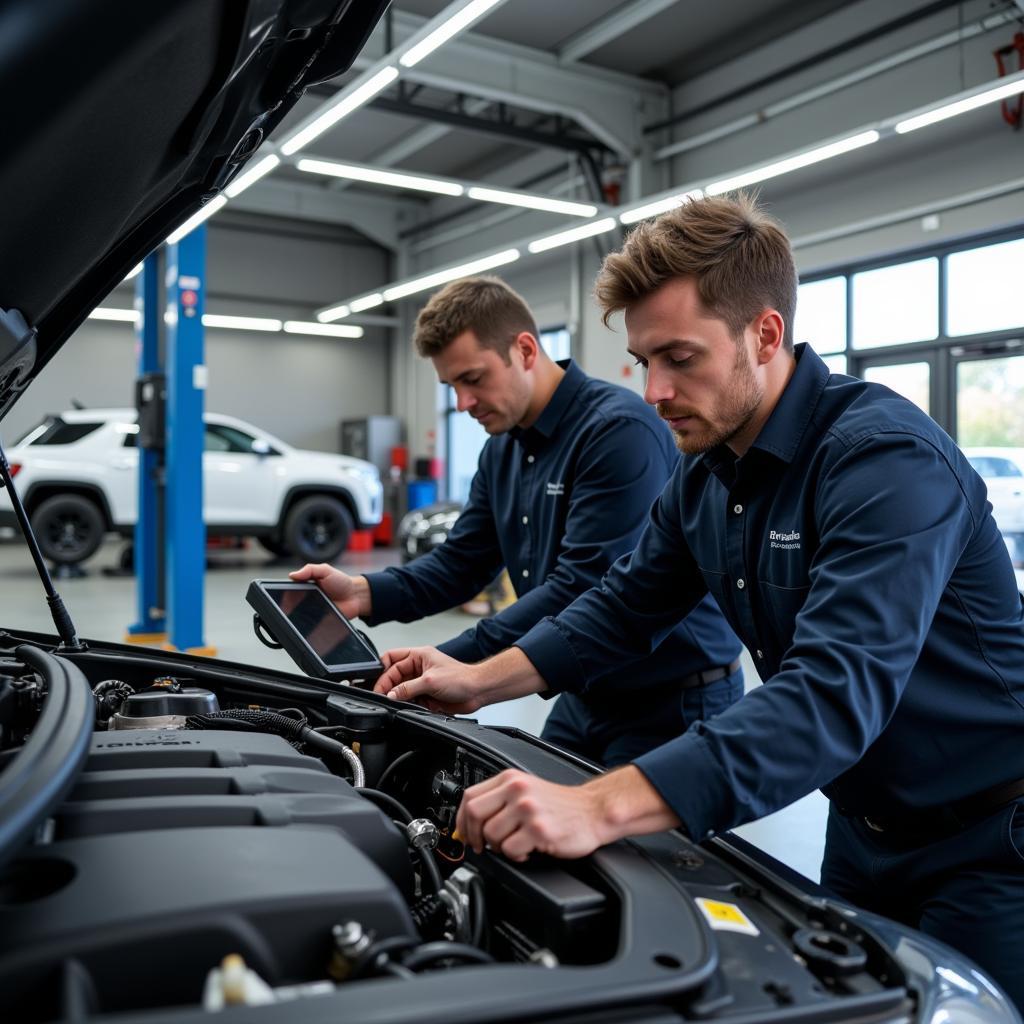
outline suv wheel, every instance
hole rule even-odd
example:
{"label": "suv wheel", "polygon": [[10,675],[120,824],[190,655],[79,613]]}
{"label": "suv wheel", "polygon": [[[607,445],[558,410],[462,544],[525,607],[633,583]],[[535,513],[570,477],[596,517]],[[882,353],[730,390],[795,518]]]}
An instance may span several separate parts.
{"label": "suv wheel", "polygon": [[338,499],[325,495],[318,495],[301,499],[288,511],[283,532],[284,544],[293,556],[302,561],[329,562],[338,557],[346,548],[354,525],[352,517],[345,507]]}
{"label": "suv wheel", "polygon": [[30,521],[37,538],[42,555],[48,560],[57,564],[77,564],[89,558],[97,549],[102,541],[105,531],[104,519],[95,502],[79,495],[70,494],[53,496],[41,502],[31,515]]}

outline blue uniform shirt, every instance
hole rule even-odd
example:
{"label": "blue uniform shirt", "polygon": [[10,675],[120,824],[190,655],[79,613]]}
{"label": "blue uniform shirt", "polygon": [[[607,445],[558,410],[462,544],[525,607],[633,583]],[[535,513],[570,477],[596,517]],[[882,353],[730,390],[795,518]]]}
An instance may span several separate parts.
{"label": "blue uniform shirt", "polygon": [[792,378],[752,448],[739,460],[723,445],[702,456],[685,457],[653,511],[634,554],[617,562],[602,582],[555,619],[542,622],[518,643],[550,687],[579,691],[610,662],[624,662],[710,591],[751,653],[764,683],[713,720],[695,723],[686,733],[634,762],[697,838],[773,812],[816,788],[853,813],[892,819],[904,808],[937,807],[1024,775],[1024,619],[1013,572],[981,480],[951,439],[927,415],[883,386],[829,373],[815,352],[801,345]]}
{"label": "blue uniform shirt", "polygon": [[[671,434],[652,408],[627,389],[588,377],[573,362],[565,361],[565,373],[547,406],[530,428],[492,437],[484,445],[467,503],[444,544],[406,566],[369,575],[373,611],[367,623],[416,620],[471,599],[506,566],[518,600],[502,612],[440,646],[442,651],[460,660],[473,663],[508,647],[544,617],[556,614],[598,581],[616,558],[634,548],[651,508],[679,460]],[[596,683],[595,691],[670,685],[692,672],[727,665],[740,654],[740,645],[712,600],[702,600],[684,622],[672,622],[662,632],[665,641],[652,657]]]}

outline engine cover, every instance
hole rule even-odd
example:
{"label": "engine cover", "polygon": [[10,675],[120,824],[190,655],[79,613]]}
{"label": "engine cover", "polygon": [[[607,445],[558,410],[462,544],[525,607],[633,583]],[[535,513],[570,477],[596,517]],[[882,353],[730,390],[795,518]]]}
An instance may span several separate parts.
{"label": "engine cover", "polygon": [[412,873],[404,838],[393,823],[344,781],[276,736],[230,732],[147,731],[96,734],[84,774],[54,819],[53,842],[32,847],[0,880],[4,927],[0,932],[0,986],[9,1009],[32,1007],[26,1019],[35,1019],[57,995],[71,958],[103,995],[104,1006],[125,1005],[173,1005],[187,992],[198,998],[206,972],[229,953],[238,953],[272,985],[322,978],[331,955],[331,927],[353,919],[380,938],[417,935],[402,893],[411,891]]}

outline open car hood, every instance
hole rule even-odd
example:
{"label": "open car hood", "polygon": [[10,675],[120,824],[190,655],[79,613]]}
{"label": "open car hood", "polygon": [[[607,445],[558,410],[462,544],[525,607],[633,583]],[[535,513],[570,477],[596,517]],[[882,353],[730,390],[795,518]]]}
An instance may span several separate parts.
{"label": "open car hood", "polygon": [[5,206],[0,222],[0,417],[99,301],[145,256],[232,179],[308,87],[348,70],[389,0],[170,0],[154,5],[125,0],[9,0],[0,7],[0,85],[5,139],[0,156],[0,192]]}

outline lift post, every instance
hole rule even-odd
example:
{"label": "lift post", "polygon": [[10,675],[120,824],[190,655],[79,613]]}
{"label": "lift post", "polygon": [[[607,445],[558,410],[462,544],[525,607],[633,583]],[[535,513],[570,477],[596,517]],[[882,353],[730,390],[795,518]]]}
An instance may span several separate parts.
{"label": "lift post", "polygon": [[207,369],[204,360],[204,336],[202,318],[204,305],[206,228],[203,224],[166,249],[167,328],[166,337],[167,399],[166,409],[165,546],[166,583],[170,649],[201,654],[215,654],[216,650],[205,646],[203,637],[204,619],[205,529],[203,514],[204,393],[206,388]]}

